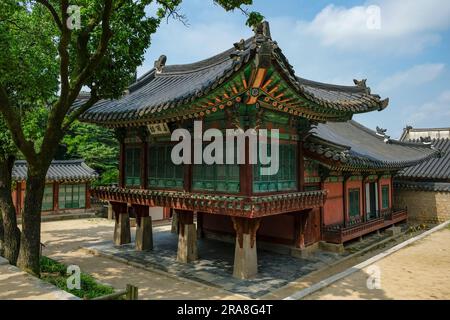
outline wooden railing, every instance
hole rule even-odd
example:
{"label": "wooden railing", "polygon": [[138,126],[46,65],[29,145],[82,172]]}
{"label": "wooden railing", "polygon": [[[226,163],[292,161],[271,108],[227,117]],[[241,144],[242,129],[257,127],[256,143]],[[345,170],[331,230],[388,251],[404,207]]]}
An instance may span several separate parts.
{"label": "wooden railing", "polygon": [[101,296],[96,298],[91,299],[93,300],[121,300],[119,299],[128,300],[138,300],[138,287],[128,284],[127,284],[125,290],[121,290],[108,295]]}
{"label": "wooden railing", "polygon": [[383,210],[378,213],[376,218],[366,219],[360,216],[352,218],[348,221],[346,226],[342,224],[337,224],[323,227],[323,240],[332,243],[343,243],[380,229],[394,224],[407,219],[407,209],[386,209],[388,210]]}
{"label": "wooden railing", "polygon": [[315,208],[323,206],[326,199],[327,193],[325,190],[302,192],[294,192],[261,196],[255,196],[249,197],[237,195],[222,195],[192,192],[160,190],[134,189],[107,187],[99,187],[91,189],[91,194],[100,199],[108,201],[150,206],[170,207],[175,209],[199,211],[204,212],[237,216],[258,217]]}

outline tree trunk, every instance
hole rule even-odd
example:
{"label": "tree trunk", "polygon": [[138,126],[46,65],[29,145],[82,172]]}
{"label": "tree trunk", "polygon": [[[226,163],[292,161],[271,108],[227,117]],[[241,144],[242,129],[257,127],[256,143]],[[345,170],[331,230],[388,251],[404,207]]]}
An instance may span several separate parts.
{"label": "tree trunk", "polygon": [[24,209],[22,216],[22,229],[21,242],[18,262],[18,266],[25,271],[38,276],[40,275],[40,251],[41,211],[42,202],[45,185],[45,178],[49,165],[42,165],[37,168],[33,168],[29,163],[28,171]]}
{"label": "tree trunk", "polygon": [[4,256],[4,230],[3,223],[2,214],[0,211],[0,256]]}
{"label": "tree trunk", "polygon": [[16,213],[11,194],[11,177],[13,165],[14,165],[15,157],[11,156],[6,159],[2,158],[0,160],[0,209],[3,222],[2,226],[4,235],[3,255],[11,264],[16,265],[18,256],[20,244],[20,231],[17,225]]}

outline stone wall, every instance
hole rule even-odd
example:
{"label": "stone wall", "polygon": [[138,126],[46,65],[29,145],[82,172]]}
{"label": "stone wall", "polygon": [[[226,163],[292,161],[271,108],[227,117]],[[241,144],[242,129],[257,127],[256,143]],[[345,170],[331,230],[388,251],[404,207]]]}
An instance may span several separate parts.
{"label": "stone wall", "polygon": [[450,220],[450,192],[426,191],[396,189],[394,193],[394,206],[398,208],[407,207],[408,209],[408,219],[413,222],[438,223],[448,220]]}

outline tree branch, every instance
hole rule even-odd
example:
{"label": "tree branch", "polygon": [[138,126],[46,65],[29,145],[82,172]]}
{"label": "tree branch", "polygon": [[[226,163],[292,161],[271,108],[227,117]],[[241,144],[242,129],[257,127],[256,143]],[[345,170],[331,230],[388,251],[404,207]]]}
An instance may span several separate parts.
{"label": "tree branch", "polygon": [[0,111],[4,118],[7,126],[10,131],[11,136],[14,142],[20,151],[29,159],[35,158],[36,154],[33,142],[27,140],[24,133],[21,125],[21,121],[14,109],[11,107],[6,89],[2,86],[0,86]]}
{"label": "tree branch", "polygon": [[164,1],[158,0],[157,3],[163,7],[165,11],[166,19],[166,24],[170,20],[168,19],[172,17],[176,20],[180,21],[184,26],[188,27],[189,25],[188,19],[187,19],[186,15],[179,12],[177,6],[172,6],[172,7],[167,3]]}
{"label": "tree branch", "polygon": [[89,109],[97,102],[99,101],[99,99],[95,92],[91,92],[91,96],[90,97],[85,103],[80,106],[77,107],[67,116],[65,122],[64,120],[63,131],[65,132],[75,120],[76,120],[84,113]]}
{"label": "tree branch", "polygon": [[105,4],[102,16],[102,31],[100,40],[95,53],[91,56],[84,67],[79,74],[72,83],[71,88],[71,93],[69,97],[69,107],[74,102],[86,80],[93,74],[96,67],[100,62],[104,55],[107,49],[109,41],[112,35],[110,28],[110,20],[112,12],[112,0],[105,0]]}
{"label": "tree branch", "polygon": [[46,0],[38,0],[36,1],[46,7],[53,17],[54,20],[56,24],[61,31],[63,30],[63,25],[54,7]]}

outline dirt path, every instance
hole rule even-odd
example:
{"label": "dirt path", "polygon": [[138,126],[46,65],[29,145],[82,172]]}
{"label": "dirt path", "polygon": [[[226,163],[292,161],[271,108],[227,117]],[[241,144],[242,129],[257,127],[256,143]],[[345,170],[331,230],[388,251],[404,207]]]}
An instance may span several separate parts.
{"label": "dirt path", "polygon": [[139,299],[242,299],[243,297],[221,290],[187,280],[176,278],[157,272],[148,271],[102,257],[91,255],[79,247],[83,245],[112,239],[113,227],[113,222],[105,219],[84,219],[67,221],[47,222],[42,224],[42,241],[45,245],[44,254],[66,264],[75,264],[80,266],[82,272],[89,273],[101,282],[112,285],[115,289],[123,289],[129,283],[139,287]]}
{"label": "dirt path", "polygon": [[[436,232],[393,254],[384,258],[368,267],[349,276],[305,298],[308,299],[393,299],[450,299],[450,229],[446,229]],[[380,288],[368,289],[367,281],[374,271],[380,271]]]}
{"label": "dirt path", "polygon": [[[381,260],[369,267],[355,273],[337,282],[330,286],[307,297],[307,299],[450,299],[450,228],[435,233]],[[159,272],[153,272],[101,257],[89,254],[79,247],[112,239],[113,222],[103,219],[85,219],[68,221],[48,222],[42,224],[42,241],[48,246],[43,250],[45,254],[67,264],[74,264],[79,265],[82,271],[91,274],[101,282],[109,284],[118,289],[124,288],[126,284],[130,283],[139,287],[139,294],[141,299],[242,299],[246,297],[231,294],[226,291],[188,280],[178,278]],[[326,269],[310,279],[300,279],[295,283],[264,297],[268,299],[281,299],[304,287],[306,281],[306,287],[339,271],[343,267]],[[381,275],[381,289],[368,289],[367,284],[370,268],[375,266],[379,268]],[[350,261],[346,268],[362,261]],[[367,259],[375,253],[358,258],[362,260]]]}

